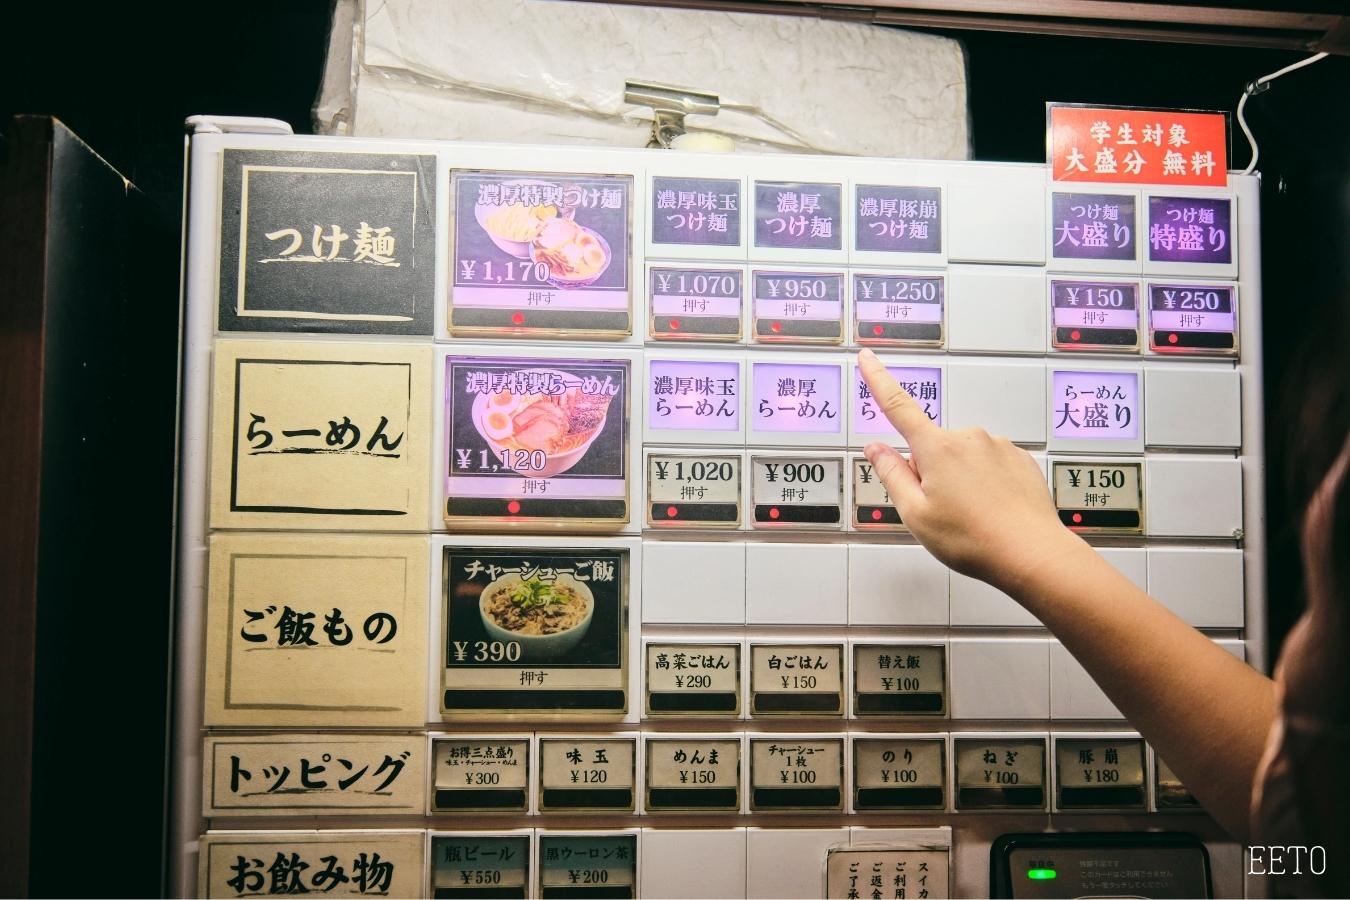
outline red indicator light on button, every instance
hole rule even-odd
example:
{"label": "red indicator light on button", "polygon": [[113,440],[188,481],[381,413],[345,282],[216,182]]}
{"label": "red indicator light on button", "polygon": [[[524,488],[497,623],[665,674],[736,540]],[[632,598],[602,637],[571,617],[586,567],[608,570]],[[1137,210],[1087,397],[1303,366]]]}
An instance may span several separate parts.
{"label": "red indicator light on button", "polygon": [[771,331],[775,333],[780,333],[782,329],[782,325],[781,322],[776,321],[770,324]]}
{"label": "red indicator light on button", "polygon": [[1080,340],[1081,336],[1080,332],[1077,330],[1073,330],[1070,334],[1070,339],[1074,341]]}
{"label": "red indicator light on button", "polygon": [[1178,335],[1175,333],[1170,333],[1167,338],[1168,342],[1171,344],[1176,344],[1179,339]]}
{"label": "red indicator light on button", "polygon": [[517,311],[512,314],[511,320],[514,325],[523,325],[525,318],[523,312]]}
{"label": "red indicator light on button", "polygon": [[681,323],[679,319],[670,319],[670,328],[673,330],[679,330]]}
{"label": "red indicator light on button", "polygon": [[1075,524],[1079,524],[1083,521],[1083,517],[1081,513],[1073,513],[1071,518]]}
{"label": "red indicator light on button", "polygon": [[769,518],[776,520],[780,517],[780,512],[778,508],[774,507],[769,509]]}
{"label": "red indicator light on button", "polygon": [[520,504],[517,500],[512,500],[507,505],[507,509],[510,514],[518,514],[521,508]]}
{"label": "red indicator light on button", "polygon": [[871,513],[871,518],[876,521],[881,520],[882,516],[882,511],[878,509],[874,509]]}
{"label": "red indicator light on button", "polygon": [[884,327],[879,324],[873,326],[872,331],[875,336],[882,336],[884,333]]}
{"label": "red indicator light on button", "polygon": [[673,505],[667,507],[666,513],[669,518],[676,518],[678,515],[678,508]]}

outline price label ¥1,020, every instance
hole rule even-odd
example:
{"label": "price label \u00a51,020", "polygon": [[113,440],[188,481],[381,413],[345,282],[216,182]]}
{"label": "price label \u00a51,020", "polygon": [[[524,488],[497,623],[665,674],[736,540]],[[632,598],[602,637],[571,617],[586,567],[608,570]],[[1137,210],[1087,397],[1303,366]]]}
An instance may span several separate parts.
{"label": "price label \u00a51,020", "polygon": [[652,453],[647,458],[647,525],[656,528],[738,528],[741,522],[741,457],[737,455],[720,455],[701,453]]}

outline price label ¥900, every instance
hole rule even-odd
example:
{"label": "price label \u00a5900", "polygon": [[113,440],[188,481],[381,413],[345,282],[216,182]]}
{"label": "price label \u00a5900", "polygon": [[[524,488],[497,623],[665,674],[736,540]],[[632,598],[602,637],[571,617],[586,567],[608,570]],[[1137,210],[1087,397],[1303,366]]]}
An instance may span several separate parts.
{"label": "price label \u00a5900", "polygon": [[697,527],[702,528],[737,528],[741,521],[741,457],[737,455],[653,453],[647,457],[647,522],[650,527],[661,528]]}
{"label": "price label \u00a5900", "polygon": [[755,456],[751,458],[752,474],[752,526],[758,528],[797,527],[837,528],[841,526],[843,498],[842,459],[837,457]]}

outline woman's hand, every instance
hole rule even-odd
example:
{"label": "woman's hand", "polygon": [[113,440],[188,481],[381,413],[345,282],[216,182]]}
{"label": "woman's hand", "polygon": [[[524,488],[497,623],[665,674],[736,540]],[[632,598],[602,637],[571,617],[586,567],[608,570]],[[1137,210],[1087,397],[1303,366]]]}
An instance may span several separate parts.
{"label": "woman's hand", "polygon": [[1029,455],[1004,438],[991,436],[982,429],[947,430],[936,425],[897,383],[872,352],[864,349],[858,356],[861,373],[879,407],[910,446],[910,459],[885,444],[875,443],[864,448],[905,524],[933,555],[954,570],[983,580],[1010,593],[1043,561],[1077,538],[1059,522],[1042,469]]}

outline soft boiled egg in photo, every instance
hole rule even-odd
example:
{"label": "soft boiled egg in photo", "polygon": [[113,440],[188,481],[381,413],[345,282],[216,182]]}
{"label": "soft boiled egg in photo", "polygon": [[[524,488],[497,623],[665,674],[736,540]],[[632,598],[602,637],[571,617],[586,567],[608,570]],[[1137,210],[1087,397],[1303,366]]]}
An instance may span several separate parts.
{"label": "soft boiled egg in photo", "polygon": [[487,411],[482,417],[483,431],[486,437],[499,442],[511,438],[514,432],[513,418],[509,409],[494,408]]}

